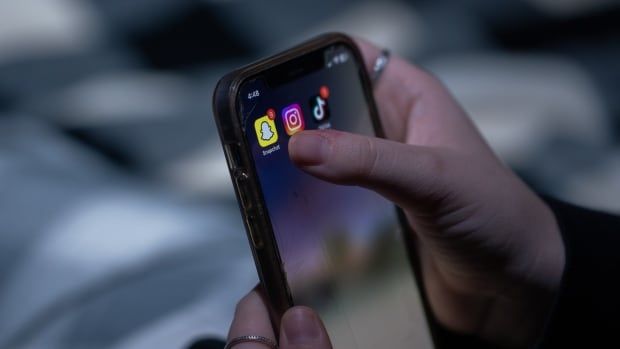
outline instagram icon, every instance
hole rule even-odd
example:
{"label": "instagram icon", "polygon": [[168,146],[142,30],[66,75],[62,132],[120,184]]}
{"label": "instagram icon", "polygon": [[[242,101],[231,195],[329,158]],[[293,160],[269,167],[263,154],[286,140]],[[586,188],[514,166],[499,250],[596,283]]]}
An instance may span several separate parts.
{"label": "instagram icon", "polygon": [[291,136],[300,131],[304,130],[305,124],[301,108],[298,104],[293,104],[286,107],[282,110],[282,116],[285,130],[288,135]]}

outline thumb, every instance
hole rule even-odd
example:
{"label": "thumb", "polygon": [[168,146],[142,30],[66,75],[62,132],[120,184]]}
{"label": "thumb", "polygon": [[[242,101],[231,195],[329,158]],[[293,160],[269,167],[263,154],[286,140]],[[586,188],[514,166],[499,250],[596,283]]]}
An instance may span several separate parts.
{"label": "thumb", "polygon": [[290,309],[283,315],[281,324],[280,349],[300,349],[304,348],[323,349],[332,349],[330,342],[329,337],[321,321],[316,313],[312,309],[302,306],[298,306]]}
{"label": "thumb", "polygon": [[303,170],[319,178],[338,184],[358,185],[376,191],[403,208],[427,207],[448,195],[449,187],[446,172],[449,161],[446,161],[446,154],[438,149],[405,144],[384,139],[369,137],[332,130],[311,130],[301,132],[292,137],[289,142],[289,154],[292,161]]}

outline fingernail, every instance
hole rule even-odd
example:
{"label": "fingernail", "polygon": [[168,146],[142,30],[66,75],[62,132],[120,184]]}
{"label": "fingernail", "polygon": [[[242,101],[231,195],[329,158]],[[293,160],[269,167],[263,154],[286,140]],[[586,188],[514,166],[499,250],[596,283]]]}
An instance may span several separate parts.
{"label": "fingernail", "polygon": [[322,328],[319,320],[315,313],[307,308],[297,307],[290,310],[285,314],[282,320],[282,329],[289,345],[304,345],[317,343],[320,340]]}
{"label": "fingernail", "polygon": [[299,165],[308,166],[318,165],[324,163],[327,159],[329,154],[330,148],[329,140],[324,136],[315,132],[302,132],[292,137],[289,142],[289,154],[292,160]]}

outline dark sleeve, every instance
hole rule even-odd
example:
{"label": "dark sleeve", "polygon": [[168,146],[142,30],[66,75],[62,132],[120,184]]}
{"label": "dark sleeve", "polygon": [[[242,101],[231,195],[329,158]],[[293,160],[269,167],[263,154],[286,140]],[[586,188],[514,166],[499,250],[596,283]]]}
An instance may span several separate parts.
{"label": "dark sleeve", "polygon": [[581,208],[551,199],[546,199],[557,219],[566,249],[566,263],[560,290],[539,347],[543,349],[568,348],[620,348],[620,217],[610,215]]}

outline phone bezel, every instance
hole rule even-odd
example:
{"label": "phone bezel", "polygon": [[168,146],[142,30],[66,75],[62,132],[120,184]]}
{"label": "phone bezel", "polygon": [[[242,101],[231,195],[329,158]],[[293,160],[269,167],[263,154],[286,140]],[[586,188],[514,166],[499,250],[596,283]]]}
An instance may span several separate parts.
{"label": "phone bezel", "polygon": [[[384,134],[375,102],[371,81],[359,48],[349,36],[339,33],[327,33],[312,39],[278,54],[240,68],[224,76],[218,83],[214,91],[213,102],[214,117],[217,125],[237,199],[244,220],[244,224],[264,294],[268,302],[271,320],[276,330],[279,325],[279,319],[288,308],[294,305],[282,265],[270,219],[268,215],[248,142],[243,133],[242,120],[239,110],[238,95],[244,82],[266,71],[307,54],[319,50],[335,45],[345,45],[352,53],[358,68],[358,72],[376,136],[384,139]],[[417,255],[417,250],[414,235],[409,228],[402,210],[396,207],[415,280],[419,288],[419,292],[432,339],[436,347],[436,322],[430,310],[424,287]]]}

